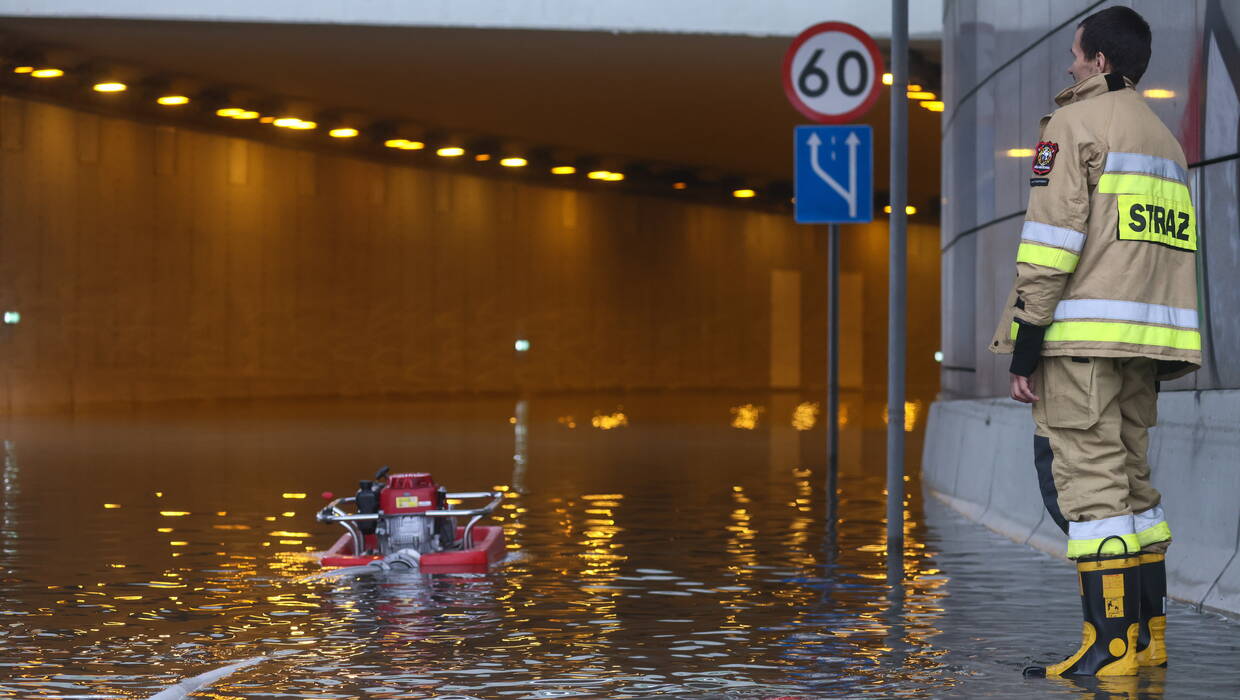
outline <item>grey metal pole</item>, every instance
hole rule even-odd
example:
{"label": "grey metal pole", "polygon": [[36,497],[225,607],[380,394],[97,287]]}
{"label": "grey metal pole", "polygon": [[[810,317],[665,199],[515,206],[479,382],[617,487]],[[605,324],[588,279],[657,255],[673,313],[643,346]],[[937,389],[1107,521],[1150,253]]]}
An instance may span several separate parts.
{"label": "grey metal pole", "polygon": [[827,515],[832,522],[837,518],[834,507],[838,476],[839,396],[839,364],[838,360],[839,340],[839,290],[840,260],[840,233],[838,224],[833,223],[828,225],[829,247],[828,291],[828,357],[827,380],[828,386],[826,411],[828,452],[826,485],[829,509]]}
{"label": "grey metal pole", "polygon": [[893,80],[891,94],[889,260],[887,438],[887,558],[889,581],[894,584],[903,579],[904,519],[904,425],[907,281],[907,242],[906,221],[908,136],[907,132],[908,38],[908,0],[892,0],[891,56]]}

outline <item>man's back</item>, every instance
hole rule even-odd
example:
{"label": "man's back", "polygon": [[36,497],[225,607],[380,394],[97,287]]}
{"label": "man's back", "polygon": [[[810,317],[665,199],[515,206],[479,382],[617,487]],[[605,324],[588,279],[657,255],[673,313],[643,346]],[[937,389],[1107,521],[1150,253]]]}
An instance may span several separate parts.
{"label": "man's back", "polygon": [[[1045,327],[1041,356],[1147,357],[1168,362],[1164,378],[1200,366],[1200,343],[1196,307],[1196,221],[1187,184],[1187,168],[1180,144],[1127,81],[1114,74],[1096,75],[1064,91],[1056,100],[1062,105],[1043,126],[1018,265],[1020,275],[1014,293],[1012,317]],[[1010,352],[1013,332],[1002,326],[991,349]]]}

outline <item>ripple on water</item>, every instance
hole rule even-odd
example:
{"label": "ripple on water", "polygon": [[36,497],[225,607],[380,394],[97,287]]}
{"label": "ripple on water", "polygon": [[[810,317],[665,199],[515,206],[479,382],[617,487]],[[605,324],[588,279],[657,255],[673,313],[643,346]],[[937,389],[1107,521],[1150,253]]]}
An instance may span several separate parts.
{"label": "ripple on water", "polygon": [[[630,423],[619,430],[567,429],[557,416],[595,413],[578,398],[530,401],[521,470],[514,471],[512,405],[494,401],[308,407],[205,409],[174,415],[16,423],[9,426],[4,522],[0,545],[0,697],[144,697],[193,675],[259,654],[264,658],[212,686],[221,697],[258,698],[271,696],[413,698],[696,697],[1077,697],[1089,687],[1023,681],[1017,673],[1028,655],[1065,649],[1077,625],[1071,570],[923,503],[911,482],[905,562],[910,577],[898,596],[887,589],[881,472],[846,454],[835,529],[823,528],[828,507],[817,450],[822,431],[736,430],[727,407],[756,401],[664,397],[623,401]],[[344,487],[378,463],[421,465],[430,457],[449,488],[512,487],[496,520],[504,527],[511,555],[505,565],[486,575],[316,578],[316,555],[336,534],[313,522],[313,503],[284,496]],[[1240,672],[1233,669],[1240,638],[1235,626],[1173,604],[1169,615],[1173,629],[1203,631],[1177,637],[1178,666],[1138,678],[1140,692],[1188,697],[1240,696]],[[61,501],[86,504],[66,512],[53,507]],[[778,413],[776,396],[759,421]]]}

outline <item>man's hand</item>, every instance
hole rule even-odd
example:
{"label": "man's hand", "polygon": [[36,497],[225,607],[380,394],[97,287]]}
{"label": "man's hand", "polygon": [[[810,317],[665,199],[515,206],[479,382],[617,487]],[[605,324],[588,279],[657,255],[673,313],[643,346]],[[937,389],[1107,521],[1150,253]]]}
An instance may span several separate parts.
{"label": "man's hand", "polygon": [[1014,374],[1010,374],[1010,394],[1013,399],[1025,403],[1032,403],[1038,401],[1039,397],[1034,392],[1034,382],[1032,378]]}

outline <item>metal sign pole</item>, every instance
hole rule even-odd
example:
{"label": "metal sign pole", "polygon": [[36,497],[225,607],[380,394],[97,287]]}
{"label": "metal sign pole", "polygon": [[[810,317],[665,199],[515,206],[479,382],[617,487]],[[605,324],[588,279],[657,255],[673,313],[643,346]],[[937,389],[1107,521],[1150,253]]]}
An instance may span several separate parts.
{"label": "metal sign pole", "polygon": [[[828,453],[826,486],[829,505],[834,503],[838,472],[839,398],[839,364],[838,360],[839,340],[839,311],[840,239],[839,224],[828,224],[829,252],[828,289],[828,306],[827,315],[828,327],[827,408],[826,412]],[[834,521],[836,514],[832,508],[827,514]]]}
{"label": "metal sign pole", "polygon": [[867,223],[873,221],[873,140],[870,126],[846,123],[865,114],[875,104],[883,90],[883,59],[875,40],[859,28],[845,22],[824,22],[809,27],[795,38],[784,56],[783,88],[792,106],[812,120],[833,126],[798,126],[794,128],[795,220],[799,223],[829,224],[827,376],[827,540],[831,559],[834,555],[839,449],[839,327],[840,223]]}
{"label": "metal sign pole", "polygon": [[891,91],[890,201],[888,365],[887,486],[887,558],[889,583],[896,584],[903,579],[904,521],[904,423],[907,290],[907,261],[906,202],[908,136],[907,132],[908,38],[908,0],[892,0],[891,58],[893,79]]}

